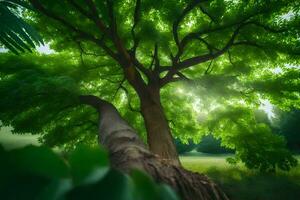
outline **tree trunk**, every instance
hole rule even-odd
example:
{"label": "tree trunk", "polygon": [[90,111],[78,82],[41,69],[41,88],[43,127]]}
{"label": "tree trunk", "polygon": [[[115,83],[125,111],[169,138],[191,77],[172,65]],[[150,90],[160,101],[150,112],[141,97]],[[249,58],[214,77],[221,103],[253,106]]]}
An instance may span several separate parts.
{"label": "tree trunk", "polygon": [[160,94],[158,88],[148,88],[148,93],[147,98],[141,98],[141,112],[144,119],[147,132],[147,140],[149,148],[151,152],[158,155],[162,158],[167,159],[175,164],[180,165],[180,163],[172,135],[169,126],[168,122],[164,113],[164,111],[160,101]]}
{"label": "tree trunk", "polygon": [[207,177],[201,174],[191,172],[184,169],[180,166],[169,162],[169,160],[163,159],[149,151],[146,146],[140,139],[133,128],[125,121],[122,118],[116,109],[113,105],[94,96],[81,96],[80,99],[82,103],[90,105],[97,109],[100,115],[99,128],[99,137],[100,143],[108,149],[112,166],[113,167],[129,174],[132,169],[138,169],[148,173],[151,177],[158,182],[163,182],[169,185],[180,195],[183,200],[228,200],[227,196],[220,190],[220,188]]}
{"label": "tree trunk", "polygon": [[132,65],[125,65],[124,69],[124,73],[127,79],[130,84],[136,91],[139,97],[141,105],[141,112],[144,119],[145,124],[147,132],[147,141],[149,148],[151,152],[158,155],[162,158],[167,159],[171,162],[177,165],[180,165],[180,163],[174,142],[171,133],[168,122],[164,113],[164,111],[160,101],[160,94],[159,77],[153,75],[152,79],[148,85],[144,82],[141,76]]}

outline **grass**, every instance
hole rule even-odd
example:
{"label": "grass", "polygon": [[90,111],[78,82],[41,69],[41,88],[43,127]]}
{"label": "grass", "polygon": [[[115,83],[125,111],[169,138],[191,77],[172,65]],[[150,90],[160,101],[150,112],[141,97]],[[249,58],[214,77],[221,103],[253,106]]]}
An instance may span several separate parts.
{"label": "grass", "polygon": [[[233,166],[227,163],[225,159],[231,155],[217,155],[201,154],[188,154],[180,157],[184,167],[192,171],[203,173],[207,174],[221,186],[230,199],[235,200],[296,200],[300,199],[300,165],[289,172],[278,171],[276,174],[262,174],[256,171],[246,169],[245,167],[241,165]],[[297,157],[300,162],[300,156],[297,156]]]}

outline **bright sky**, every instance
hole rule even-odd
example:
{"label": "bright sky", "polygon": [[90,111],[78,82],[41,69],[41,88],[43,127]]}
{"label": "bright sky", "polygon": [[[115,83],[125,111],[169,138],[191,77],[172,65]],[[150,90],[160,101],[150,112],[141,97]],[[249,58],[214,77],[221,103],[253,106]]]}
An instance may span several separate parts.
{"label": "bright sky", "polygon": [[46,45],[42,45],[38,47],[37,46],[37,51],[40,53],[45,54],[49,54],[54,53],[54,49],[53,51],[49,46],[49,44],[44,44]]}
{"label": "bright sky", "polygon": [[[54,53],[54,50],[51,49],[49,45],[50,44],[46,44],[44,45],[38,46],[36,49],[39,53],[44,54],[49,54]],[[3,52],[7,52],[8,50],[4,48],[0,47],[0,53]]]}
{"label": "bright sky", "polygon": [[274,106],[271,104],[269,100],[261,99],[260,101],[261,103],[259,107],[259,109],[263,110],[267,115],[269,120],[272,120],[275,116],[274,110]]}

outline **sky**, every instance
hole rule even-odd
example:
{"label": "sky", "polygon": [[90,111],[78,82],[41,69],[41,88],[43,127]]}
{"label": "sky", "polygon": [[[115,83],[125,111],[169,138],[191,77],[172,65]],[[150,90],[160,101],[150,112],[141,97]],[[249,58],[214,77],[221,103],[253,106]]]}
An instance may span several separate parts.
{"label": "sky", "polygon": [[[46,44],[44,45],[38,46],[36,49],[39,53],[44,54],[49,54],[54,53],[54,50],[51,49],[49,45],[50,44]],[[7,52],[8,50],[4,48],[0,47],[0,52]]]}

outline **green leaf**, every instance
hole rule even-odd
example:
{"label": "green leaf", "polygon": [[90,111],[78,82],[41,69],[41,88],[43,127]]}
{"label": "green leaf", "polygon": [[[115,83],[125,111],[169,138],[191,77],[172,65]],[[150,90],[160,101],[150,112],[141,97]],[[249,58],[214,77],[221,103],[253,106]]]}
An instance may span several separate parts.
{"label": "green leaf", "polygon": [[109,162],[107,153],[104,149],[100,148],[89,148],[86,146],[80,146],[70,155],[69,162],[71,169],[71,171],[74,182],[75,185],[93,183],[104,177],[108,171]]}
{"label": "green leaf", "polygon": [[109,200],[132,200],[136,198],[132,198],[132,192],[130,184],[130,179],[125,175],[118,171],[114,170],[110,170],[103,179],[98,180],[98,182],[91,184],[78,186],[71,191],[66,195],[66,199],[79,200],[84,200],[88,198],[90,200],[106,199]]}
{"label": "green leaf", "polygon": [[23,148],[14,150],[8,153],[10,164],[18,171],[23,173],[27,173],[37,175],[42,177],[51,178],[64,178],[69,177],[69,170],[64,161],[55,153],[49,148],[42,146],[39,147],[31,145]]}
{"label": "green leaf", "polygon": [[72,189],[72,180],[70,179],[62,179],[58,180],[52,180],[40,193],[37,198],[39,200],[56,200],[63,199],[64,195],[69,191]]}
{"label": "green leaf", "polygon": [[170,186],[163,184],[158,187],[158,191],[160,195],[160,199],[163,200],[180,200],[180,199],[173,189]]}
{"label": "green leaf", "polygon": [[151,177],[150,177],[144,173],[138,170],[132,170],[130,174],[131,179],[132,178],[134,185],[134,196],[136,199],[151,200],[155,199],[159,199],[159,195],[155,184]]}

